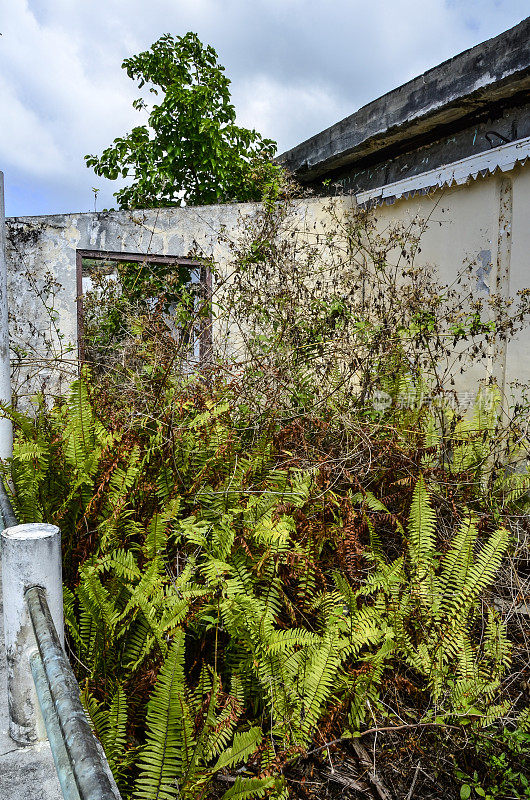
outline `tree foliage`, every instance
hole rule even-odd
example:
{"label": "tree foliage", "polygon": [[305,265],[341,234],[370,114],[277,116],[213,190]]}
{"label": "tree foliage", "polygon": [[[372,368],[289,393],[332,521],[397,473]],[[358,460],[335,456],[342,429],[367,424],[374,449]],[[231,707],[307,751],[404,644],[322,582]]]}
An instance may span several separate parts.
{"label": "tree foliage", "polygon": [[260,199],[265,189],[278,180],[279,168],[270,163],[277,147],[272,140],[263,138],[258,132],[237,125],[235,109],[230,100],[230,83],[213,47],[203,45],[195,33],[189,32],[183,36],[164,35],[147,50],[124,60],[122,65],[129,77],[137,82],[139,88],[148,87],[149,93],[161,99],[150,106],[142,96],[133,102],[135,109],[148,112],[148,124],[136,126],[127,136],[117,138],[100,156],[90,155],[84,157],[88,166],[93,168],[97,175],[112,179],[132,179],[130,184],[114,193],[121,208],[131,208],[210,204],[231,201],[245,202]]}

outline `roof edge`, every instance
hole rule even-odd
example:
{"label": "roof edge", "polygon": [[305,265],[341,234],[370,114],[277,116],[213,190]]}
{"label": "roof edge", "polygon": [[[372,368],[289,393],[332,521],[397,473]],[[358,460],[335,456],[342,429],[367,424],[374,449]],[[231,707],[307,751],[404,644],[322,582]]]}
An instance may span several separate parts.
{"label": "roof edge", "polygon": [[371,102],[344,119],[278,156],[276,160],[303,181],[309,182],[331,171],[393,145],[432,131],[440,125],[453,124],[489,103],[507,101],[522,92],[530,91],[530,16],[512,28],[453,57]]}
{"label": "roof edge", "polygon": [[517,165],[524,166],[530,158],[530,136],[519,140],[505,144],[481,153],[472,155],[446,165],[378,187],[358,192],[356,196],[357,205],[370,207],[385,204],[391,204],[400,199],[413,197],[418,194],[423,194],[447,187],[463,185],[478,178],[494,174],[499,170],[504,173],[513,170]]}

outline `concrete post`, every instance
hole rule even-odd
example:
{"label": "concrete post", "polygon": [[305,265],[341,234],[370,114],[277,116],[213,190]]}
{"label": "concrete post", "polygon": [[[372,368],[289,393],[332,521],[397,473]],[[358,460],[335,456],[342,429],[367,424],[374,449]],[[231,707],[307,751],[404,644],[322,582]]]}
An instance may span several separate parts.
{"label": "concrete post", "polygon": [[40,712],[29,660],[31,655],[36,649],[36,643],[24,595],[25,590],[31,586],[39,586],[45,589],[49,609],[63,646],[64,638],[62,579],[61,534],[56,526],[40,523],[19,525],[5,529],[1,535],[2,586],[4,614],[4,625],[8,678],[8,701],[10,721],[10,737],[20,744],[29,744],[47,738]]}
{"label": "concrete post", "polygon": [[[11,384],[9,338],[8,323],[7,285],[7,271],[5,255],[5,214],[4,191],[4,176],[0,171],[0,402],[11,405]],[[12,457],[13,436],[12,421],[4,417],[0,417],[0,461]]]}

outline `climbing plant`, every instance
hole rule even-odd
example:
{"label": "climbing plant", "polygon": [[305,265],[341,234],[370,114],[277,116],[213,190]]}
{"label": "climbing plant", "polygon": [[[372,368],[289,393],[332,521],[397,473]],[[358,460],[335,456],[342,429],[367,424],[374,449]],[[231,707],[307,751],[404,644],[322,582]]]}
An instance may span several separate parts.
{"label": "climbing plant", "polygon": [[[10,471],[14,503],[21,520],[56,522],[63,531],[66,619],[69,649],[80,682],[83,702],[125,798],[307,798],[307,775],[327,781],[336,750],[368,786],[380,787],[360,742],[391,741],[378,749],[387,779],[389,758],[400,759],[408,749],[422,765],[436,751],[446,755],[430,769],[451,793],[462,784],[480,786],[491,752],[483,741],[529,755],[516,721],[526,719],[527,636],[512,620],[525,599],[526,528],[528,473],[525,467],[526,437],[521,413],[504,420],[505,400],[493,383],[483,386],[473,410],[465,416],[442,381],[450,345],[472,351],[481,335],[480,353],[523,322],[526,300],[491,324],[487,308],[456,326],[462,300],[413,264],[418,242],[405,240],[402,229],[381,240],[364,212],[353,212],[342,227],[294,237],[285,208],[271,202],[253,216],[239,243],[232,243],[232,273],[211,302],[219,323],[233,325],[243,344],[230,358],[221,353],[192,375],[179,368],[179,340],[168,331],[163,308],[136,310],[125,280],[122,300],[130,316],[131,358],[114,358],[112,370],[84,371],[66,396],[52,406],[40,397],[31,416],[4,409],[15,420],[17,435]],[[405,263],[400,271],[391,260],[397,246]],[[366,289],[367,267],[375,282]],[[457,743],[459,756],[446,764]],[[498,735],[504,725],[514,737]]]}

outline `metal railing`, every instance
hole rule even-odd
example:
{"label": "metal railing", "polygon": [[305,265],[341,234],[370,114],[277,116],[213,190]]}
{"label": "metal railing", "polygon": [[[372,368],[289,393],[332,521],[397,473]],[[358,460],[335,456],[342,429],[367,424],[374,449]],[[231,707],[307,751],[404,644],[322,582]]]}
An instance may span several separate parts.
{"label": "metal railing", "polygon": [[79,687],[63,646],[62,573],[60,531],[57,527],[40,523],[19,525],[4,487],[0,479],[0,526],[3,530],[1,537],[5,641],[8,675],[9,728],[11,737],[19,744],[28,745],[48,738],[61,788],[65,800],[120,800],[120,796],[102,748],[94,736],[80,700]]}

